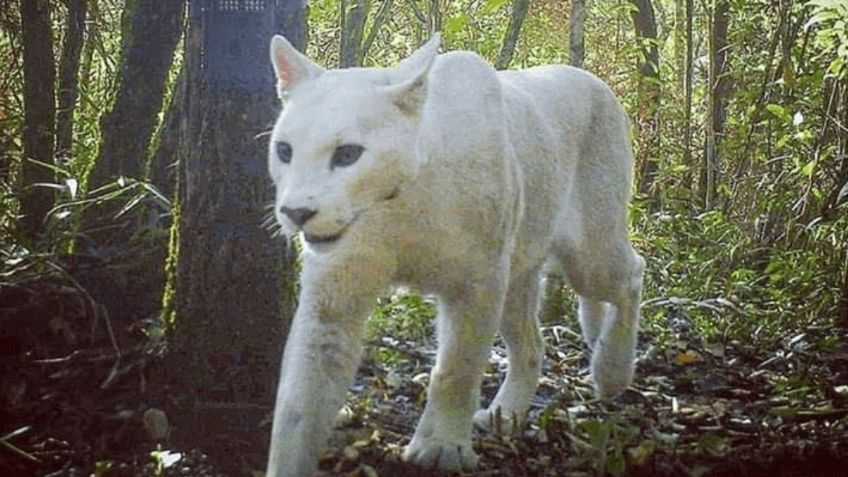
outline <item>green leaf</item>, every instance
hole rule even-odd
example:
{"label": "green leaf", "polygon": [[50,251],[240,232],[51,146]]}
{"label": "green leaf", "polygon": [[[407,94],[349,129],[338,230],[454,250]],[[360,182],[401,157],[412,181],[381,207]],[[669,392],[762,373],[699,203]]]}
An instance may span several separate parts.
{"label": "green leaf", "polygon": [[787,122],[791,120],[791,116],[788,114],[783,106],[776,104],[766,104],[766,109],[774,115],[782,120]]}
{"label": "green leaf", "polygon": [[460,13],[448,19],[443,28],[444,32],[448,35],[455,35],[464,29],[469,22],[471,18],[465,13]]}
{"label": "green leaf", "polygon": [[712,455],[719,457],[723,455],[728,451],[729,447],[725,439],[715,434],[709,433],[703,435],[698,439],[698,443],[701,448]]}
{"label": "green leaf", "polygon": [[801,170],[801,174],[807,178],[812,177],[816,161],[811,161],[804,165],[804,166]]}
{"label": "green leaf", "polygon": [[95,465],[94,474],[93,472],[94,477],[103,477],[111,468],[114,462],[111,461],[106,460],[102,461],[97,461]]}
{"label": "green leaf", "polygon": [[487,15],[501,8],[506,2],[506,0],[488,0],[481,10],[481,14]]}
{"label": "green leaf", "polygon": [[611,419],[606,421],[586,421],[581,423],[581,426],[589,436],[593,447],[601,452],[605,452],[606,446],[612,429],[615,425],[615,419]]}
{"label": "green leaf", "polygon": [[623,454],[618,454],[610,458],[607,464],[607,472],[613,476],[618,477],[625,474],[626,467],[626,463]]}
{"label": "green leaf", "polygon": [[644,439],[635,447],[631,448],[628,452],[632,460],[635,465],[644,465],[653,455],[656,449],[657,445],[656,441],[649,439]]}

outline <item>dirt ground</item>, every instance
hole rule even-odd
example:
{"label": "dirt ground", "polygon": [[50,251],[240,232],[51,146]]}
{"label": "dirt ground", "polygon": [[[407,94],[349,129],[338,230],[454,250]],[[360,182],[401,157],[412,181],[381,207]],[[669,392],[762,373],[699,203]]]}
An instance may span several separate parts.
{"label": "dirt ground", "polygon": [[[588,377],[586,352],[572,324],[544,328],[547,347],[543,378],[526,429],[515,437],[478,433],[474,446],[481,456],[480,469],[468,476],[580,476],[603,475],[662,476],[848,476],[848,332],[825,328],[800,330],[766,350],[732,340],[705,346],[683,319],[661,343],[643,333],[635,385],[612,403],[595,400]],[[112,324],[84,292],[55,280],[0,288],[0,476],[169,476],[262,475],[261,462],[232,460],[232,455],[215,455],[199,447],[171,442],[161,411],[151,407],[146,398],[157,385],[154,370],[161,361],[163,344],[142,331],[151,323]],[[432,342],[404,342],[388,337],[368,345],[365,359],[329,447],[321,462],[320,476],[435,476],[441,474],[404,465],[399,457],[422,410],[434,348]],[[497,342],[484,384],[484,397],[493,397],[505,369],[505,350]],[[267,434],[267,418],[261,431]]]}

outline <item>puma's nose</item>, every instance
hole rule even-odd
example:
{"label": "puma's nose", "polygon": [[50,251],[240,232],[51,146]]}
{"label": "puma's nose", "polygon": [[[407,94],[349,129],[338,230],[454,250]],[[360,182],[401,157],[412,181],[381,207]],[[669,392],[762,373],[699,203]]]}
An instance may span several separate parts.
{"label": "puma's nose", "polygon": [[305,208],[297,208],[293,209],[283,206],[280,208],[280,212],[287,216],[287,217],[299,227],[301,227],[311,218],[316,215],[317,211],[311,209]]}

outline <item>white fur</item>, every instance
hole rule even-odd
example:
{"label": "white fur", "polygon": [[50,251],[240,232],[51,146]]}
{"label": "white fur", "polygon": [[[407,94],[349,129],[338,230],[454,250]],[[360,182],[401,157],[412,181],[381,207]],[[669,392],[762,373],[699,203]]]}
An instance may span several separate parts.
{"label": "white fur", "polygon": [[[593,353],[592,370],[597,392],[606,398],[624,390],[632,380],[644,261],[628,242],[627,215],[632,164],[626,120],[612,92],[598,79],[582,70],[558,66],[498,73],[473,53],[457,52],[436,56],[438,37],[393,69],[324,70],[297,52],[281,37],[273,38],[271,52],[285,106],[273,130],[268,167],[276,188],[276,208],[280,224],[289,235],[301,232],[307,237],[342,236],[331,243],[305,244],[300,300],[284,355],[272,434],[267,476],[308,476],[316,468],[318,455],[360,360],[364,322],[378,295],[394,284],[408,285],[438,297],[438,355],[430,381],[427,405],[403,457],[412,462],[451,471],[474,469],[478,459],[471,446],[472,421],[486,428],[498,408],[506,426],[523,420],[539,378],[542,344],[536,320],[541,270],[547,260],[559,261],[580,298],[580,322]],[[509,365],[506,379],[488,410],[478,411],[479,387],[493,337],[499,331],[508,345]],[[336,146],[357,143],[366,149],[357,162],[346,167],[329,167]],[[301,229],[281,212],[282,207],[316,211]],[[293,152],[290,164],[279,162],[275,144],[288,141]]]}

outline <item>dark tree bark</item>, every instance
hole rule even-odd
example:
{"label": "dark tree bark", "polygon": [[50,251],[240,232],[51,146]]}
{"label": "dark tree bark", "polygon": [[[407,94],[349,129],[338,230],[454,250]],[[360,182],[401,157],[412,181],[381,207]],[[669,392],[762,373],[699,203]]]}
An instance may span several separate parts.
{"label": "dark tree bark", "polygon": [[78,76],[80,65],[80,57],[84,41],[84,37],[88,0],[69,0],[65,34],[59,68],[56,153],[59,160],[68,161],[71,155],[73,126],[73,116],[78,95]]}
{"label": "dark tree bark", "polygon": [[703,168],[702,187],[702,195],[705,208],[710,210],[715,204],[721,166],[719,147],[723,136],[726,119],[726,108],[730,93],[730,79],[727,71],[728,45],[727,36],[729,5],[728,0],[713,0],[711,7],[709,53],[710,57],[709,70],[708,113],[705,152],[705,163]]}
{"label": "dark tree bark", "polygon": [[370,0],[341,0],[340,5],[341,10],[340,15],[341,30],[340,33],[340,67],[344,68],[360,66],[362,61],[362,52],[364,28],[370,8]]}
{"label": "dark tree bark", "polygon": [[496,69],[502,70],[508,68],[513,56],[520,34],[521,29],[529,6],[529,0],[514,0],[509,24],[503,40],[502,46],[495,65]]}
{"label": "dark tree bark", "polygon": [[660,96],[659,53],[657,45],[657,29],[652,0],[628,0],[636,7],[631,14],[637,37],[642,48],[641,61],[638,68],[639,76],[639,104],[637,112],[640,129],[640,135],[643,139],[637,159],[639,169],[638,190],[643,193],[649,193],[653,189],[657,171],[657,151],[659,143],[659,119],[658,115]]}
{"label": "dark tree bark", "polygon": [[21,0],[20,5],[24,63],[24,159],[22,166],[22,180],[25,190],[21,198],[21,208],[24,215],[22,222],[23,230],[30,238],[35,238],[42,229],[42,225],[46,215],[54,202],[50,189],[32,186],[41,182],[53,182],[53,174],[48,168],[28,162],[30,159],[52,164],[54,160],[55,120],[55,66],[52,48],[52,32],[50,20],[50,0]]}
{"label": "dark tree bark", "polygon": [[848,251],[846,251],[845,268],[843,275],[843,280],[841,297],[839,305],[839,321],[842,327],[848,328]]}
{"label": "dark tree bark", "polygon": [[838,216],[840,203],[848,203],[848,135],[841,129],[840,125],[848,124],[848,79],[838,80],[838,79],[831,80],[832,86],[825,85],[825,89],[831,92],[822,95],[827,118],[840,118],[842,119],[825,121],[820,142],[819,149],[823,147],[823,143],[830,142],[835,148],[835,158],[841,158],[832,188],[822,206],[821,217],[826,220],[832,220]]}
{"label": "dark tree bark", "polygon": [[585,20],[585,0],[572,0],[569,27],[569,64],[576,67],[582,68],[585,57],[584,30]]}
{"label": "dark tree bark", "polygon": [[[169,340],[168,393],[179,430],[176,440],[197,445],[200,438],[213,459],[237,466],[247,461],[253,469],[265,463],[269,430],[258,425],[272,409],[284,339],[294,307],[294,260],[286,255],[283,245],[260,226],[274,197],[265,166],[268,134],[280,107],[267,52],[271,33],[281,33],[303,48],[305,36],[305,0],[280,1],[275,14],[203,10],[206,1],[191,0],[186,43],[183,119],[179,151],[179,249],[174,290],[175,328]],[[228,45],[238,44],[239,58],[228,56]],[[238,70],[229,67],[231,61],[243,66]],[[249,27],[237,27],[241,17]]]}
{"label": "dark tree bark", "polygon": [[183,30],[184,1],[178,0],[165,1],[157,0],[135,0],[127,2],[122,17],[122,57],[118,92],[111,110],[101,118],[102,142],[101,149],[90,180],[96,186],[120,175],[142,177],[149,146],[156,122],[156,116],[161,110],[167,75],[172,64],[175,48]]}

